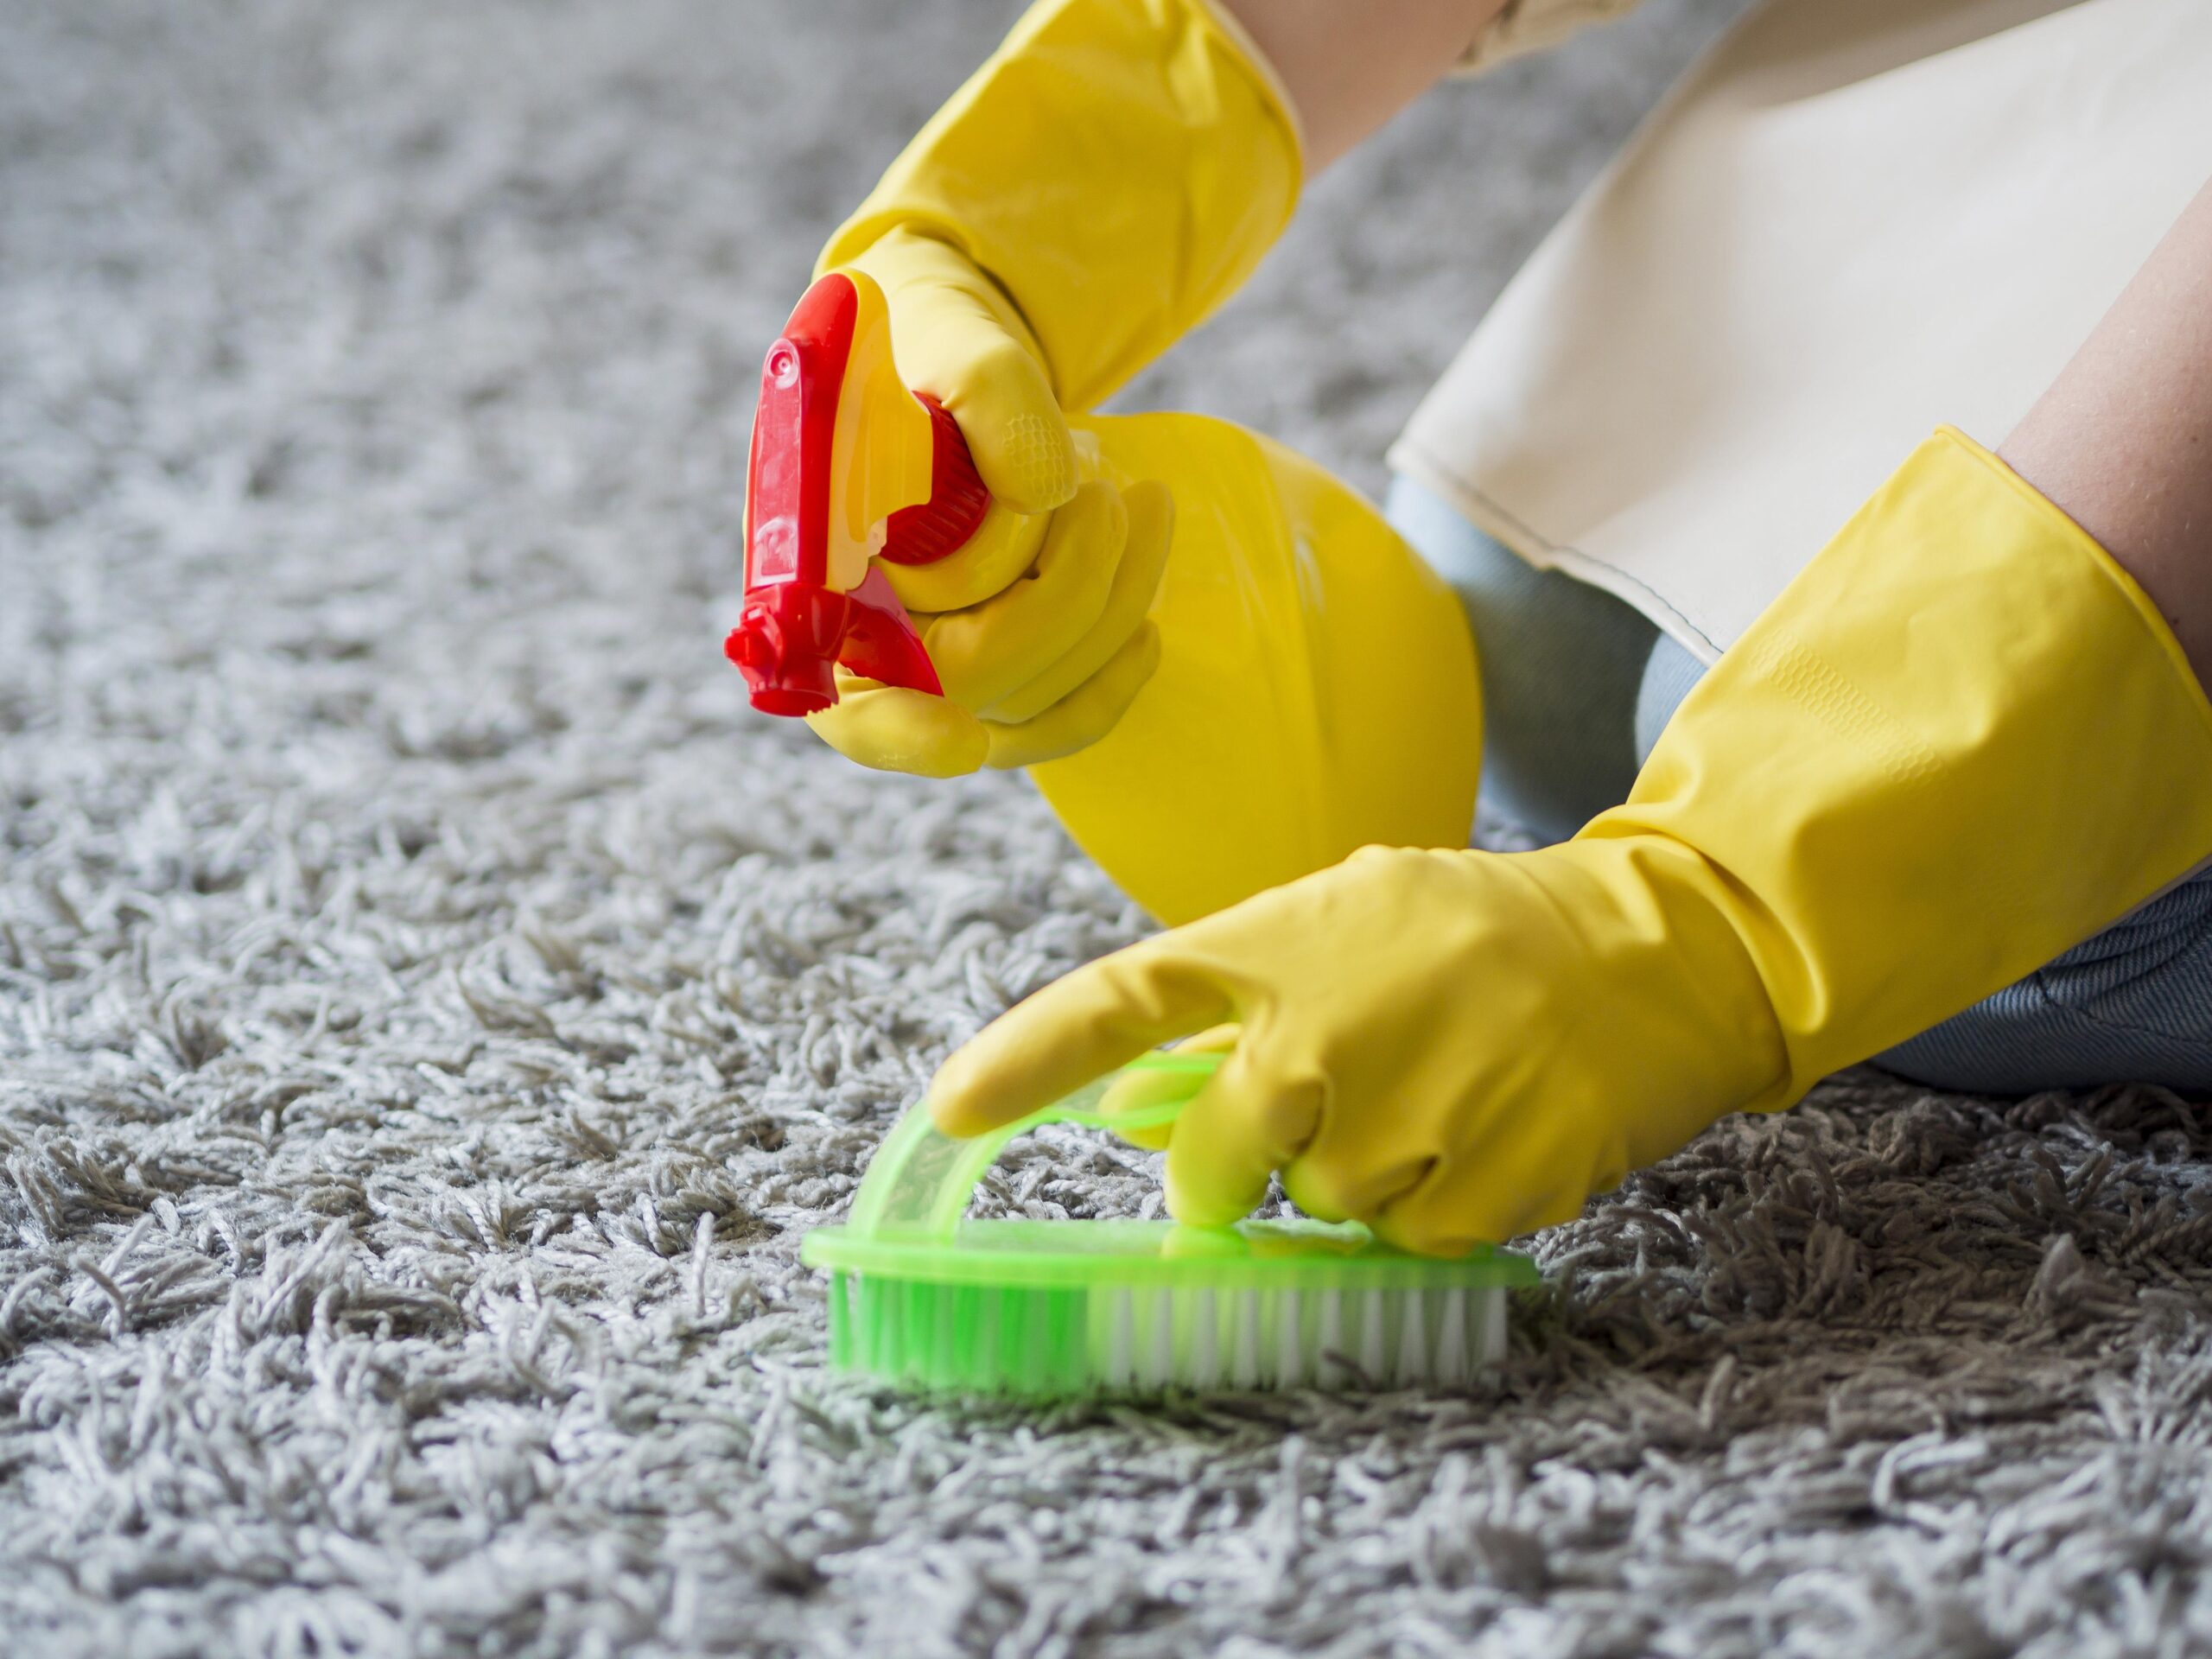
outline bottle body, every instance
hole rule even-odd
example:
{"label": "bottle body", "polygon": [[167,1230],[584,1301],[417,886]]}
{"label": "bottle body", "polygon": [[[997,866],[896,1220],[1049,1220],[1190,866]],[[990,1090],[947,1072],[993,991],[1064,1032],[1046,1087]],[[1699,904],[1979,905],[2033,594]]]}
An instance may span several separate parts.
{"label": "bottle body", "polygon": [[1160,667],[1113,730],[1090,747],[1030,771],[1073,839],[1132,897],[1166,923],[1184,922],[1338,861],[1366,843],[1463,847],[1471,830],[1483,732],[1474,646],[1459,601],[1361,495],[1300,455],[1231,423],[1184,413],[1078,419],[1079,441],[1109,476],[1165,481],[1177,503],[1173,544],[1151,614],[1161,634]]}

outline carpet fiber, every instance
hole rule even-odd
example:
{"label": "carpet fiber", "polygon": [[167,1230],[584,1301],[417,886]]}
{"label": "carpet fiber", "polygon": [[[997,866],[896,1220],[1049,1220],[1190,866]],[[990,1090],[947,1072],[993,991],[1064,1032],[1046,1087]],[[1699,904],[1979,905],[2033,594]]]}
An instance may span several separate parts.
{"label": "carpet fiber", "polygon": [[[822,1291],[795,1258],[945,1047],[1014,998],[1146,925],[1072,850],[1018,778],[928,785],[865,775],[743,708],[715,643],[733,616],[741,467],[756,365],[828,225],[1007,21],[1007,6],[941,0],[657,0],[634,4],[16,0],[0,14],[0,1640],[7,1654],[1699,1655],[2180,1654],[2212,1644],[2209,1135],[2198,1111],[2148,1090],[1989,1103],[1847,1077],[1782,1118],[1733,1122],[1534,1244],[1550,1283],[1519,1311],[1511,1363],[1471,1394],[1234,1398],[1040,1411],[931,1408],[823,1374]],[[1609,36],[1433,101],[1332,178],[1248,296],[1134,394],[1254,421],[1375,485],[1382,445],[1504,277],[1733,0],[1662,0]],[[1152,1160],[1071,1133],[1009,1157],[985,1205],[1047,1217],[1155,1211]]]}

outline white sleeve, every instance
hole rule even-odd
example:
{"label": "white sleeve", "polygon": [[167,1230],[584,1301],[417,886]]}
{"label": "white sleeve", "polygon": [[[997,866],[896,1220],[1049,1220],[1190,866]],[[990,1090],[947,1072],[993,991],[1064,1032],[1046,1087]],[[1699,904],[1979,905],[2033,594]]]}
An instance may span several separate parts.
{"label": "white sleeve", "polygon": [[1509,60],[1556,46],[1587,27],[1616,19],[1634,9],[1640,0],[1509,0],[1504,8],[1468,48],[1455,66],[1452,73],[1460,77],[1479,74]]}

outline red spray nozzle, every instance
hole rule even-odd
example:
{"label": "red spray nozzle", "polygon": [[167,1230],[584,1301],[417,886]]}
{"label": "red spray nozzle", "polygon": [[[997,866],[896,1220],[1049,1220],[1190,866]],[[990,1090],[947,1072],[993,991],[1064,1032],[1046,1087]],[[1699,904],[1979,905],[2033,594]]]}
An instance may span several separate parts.
{"label": "red spray nozzle", "polygon": [[857,272],[831,272],[810,286],[766,359],[751,443],[746,517],[746,599],[739,623],[725,642],[726,655],[745,673],[754,707],[772,715],[805,715],[836,702],[833,664],[881,682],[941,695],[941,686],[909,619],[871,556],[904,564],[930,563],[955,551],[974,533],[990,502],[955,421],[932,399],[909,391],[896,376],[883,296],[871,279]]}
{"label": "red spray nozzle", "polygon": [[775,715],[804,715],[830,706],[836,699],[832,669],[843,629],[845,597],[817,587],[786,582],[748,595],[740,623],[725,639],[725,653],[747,677],[753,708]]}
{"label": "red spray nozzle", "polygon": [[804,715],[829,707],[837,702],[832,665],[840,662],[855,674],[884,683],[942,696],[941,683],[912,623],[882,573],[872,569],[849,594],[798,582],[772,584],[748,590],[739,624],[725,640],[725,653],[747,677],[753,708],[773,715]]}

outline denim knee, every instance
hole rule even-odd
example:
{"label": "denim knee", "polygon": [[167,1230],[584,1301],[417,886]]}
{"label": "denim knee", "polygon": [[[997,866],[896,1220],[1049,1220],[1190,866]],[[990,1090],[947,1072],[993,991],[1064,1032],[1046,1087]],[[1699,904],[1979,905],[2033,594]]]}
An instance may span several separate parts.
{"label": "denim knee", "polygon": [[1679,705],[1707,671],[1707,665],[1669,635],[1661,632],[1656,638],[1640,677],[1633,719],[1635,752],[1638,768],[1647,760]]}
{"label": "denim knee", "polygon": [[2150,1083],[2195,1094],[2212,1090],[2212,876],[2201,875],[2170,891],[2021,981],[1875,1058],[1885,1068],[1930,1085],[1976,1092],[2010,1094],[2120,1082]]}
{"label": "denim knee", "polygon": [[1474,526],[1457,508],[1402,475],[1393,480],[1386,505],[1390,523],[1460,596],[1474,634],[1484,696],[1483,803],[1488,810],[1552,842],[1567,838],[1598,812],[1624,800],[1637,766],[1632,732],[1637,687],[1658,630],[1627,603],[1559,572],[1536,569]]}

